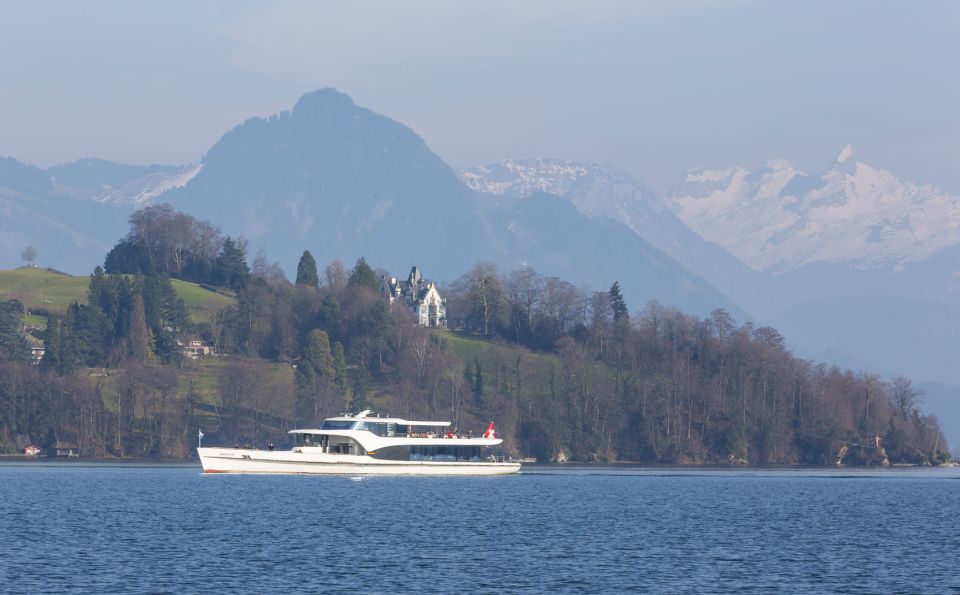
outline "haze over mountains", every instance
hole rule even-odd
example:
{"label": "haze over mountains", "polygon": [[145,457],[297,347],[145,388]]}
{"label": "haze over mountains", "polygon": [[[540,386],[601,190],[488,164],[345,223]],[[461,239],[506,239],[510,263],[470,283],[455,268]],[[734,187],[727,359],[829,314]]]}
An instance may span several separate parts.
{"label": "haze over mountains", "polygon": [[755,273],[719,245],[706,240],[688,227],[654,191],[625,172],[612,165],[579,163],[561,159],[540,158],[536,159],[511,159],[501,163],[462,169],[458,172],[465,184],[474,190],[495,196],[524,197],[537,192],[544,192],[566,199],[585,215],[610,219],[619,222],[683,265],[689,271],[707,280],[741,305],[747,303],[740,294],[749,295],[762,285],[762,276]]}
{"label": "haze over mountains", "polygon": [[480,260],[495,261],[503,270],[527,263],[542,273],[603,289],[618,279],[634,311],[652,298],[703,316],[715,307],[729,308],[739,318],[777,326],[799,352],[888,373],[905,372],[919,379],[960,382],[949,355],[960,333],[956,326],[960,280],[957,270],[959,201],[942,190],[901,181],[890,173],[858,162],[848,148],[822,173],[809,175],[780,159],[759,167],[692,171],[664,198],[616,167],[551,159],[520,159],[454,172],[408,127],[354,104],[348,96],[327,88],[304,96],[289,112],[246,121],[223,136],[196,166],[127,166],[91,159],[43,170],[8,159],[0,160],[0,267],[16,266],[20,250],[29,243],[38,248],[41,263],[81,274],[88,272],[126,231],[126,216],[140,205],[163,202],[218,224],[227,234],[247,236],[253,251],[262,246],[290,272],[305,247],[322,263],[338,256],[349,264],[363,254],[373,263],[400,272],[417,262],[429,276],[450,282]]}
{"label": "haze over mountains", "polygon": [[[452,281],[479,261],[493,261],[506,271],[526,263],[543,273],[604,290],[616,279],[638,306],[651,298],[703,315],[719,305],[740,313],[739,307],[710,284],[635,233],[614,221],[586,216],[571,205],[544,194],[492,200],[464,186],[455,174],[409,127],[355,105],[349,97],[329,88],[304,95],[291,110],[268,118],[252,118],[227,133],[208,152],[200,166],[133,171],[119,165],[93,161],[89,166],[100,174],[80,176],[84,163],[65,168],[72,174],[69,198],[102,210],[115,207],[96,234],[84,226],[81,237],[97,241],[86,249],[79,240],[72,246],[73,259],[61,266],[82,274],[101,262],[106,249],[124,233],[121,222],[135,206],[160,201],[218,224],[227,234],[246,236],[253,250],[264,246],[269,256],[291,270],[304,249],[310,249],[321,263],[339,257],[349,264],[361,255],[393,271],[404,271],[414,262],[435,279]],[[48,235],[39,223],[4,251],[2,266],[13,266],[22,244],[33,243],[43,256],[58,253],[63,248],[44,245]],[[37,178],[53,186],[53,173],[65,174],[62,167],[45,172],[34,168]],[[50,199],[64,206],[68,197],[63,192]],[[160,195],[151,194],[151,189],[172,186]],[[131,186],[120,194],[113,189]]]}

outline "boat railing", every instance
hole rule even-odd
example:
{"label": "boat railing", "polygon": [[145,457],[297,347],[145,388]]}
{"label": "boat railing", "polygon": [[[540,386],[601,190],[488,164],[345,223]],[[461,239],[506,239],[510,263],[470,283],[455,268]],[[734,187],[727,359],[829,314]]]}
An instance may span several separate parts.
{"label": "boat railing", "polygon": [[504,463],[506,460],[504,456],[491,455],[489,456],[488,457],[488,461],[492,463]]}

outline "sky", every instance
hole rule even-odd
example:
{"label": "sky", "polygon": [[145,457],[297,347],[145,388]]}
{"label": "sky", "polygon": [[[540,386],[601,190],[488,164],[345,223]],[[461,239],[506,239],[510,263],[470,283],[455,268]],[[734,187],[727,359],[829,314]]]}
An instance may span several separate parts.
{"label": "sky", "polygon": [[196,163],[224,132],[247,118],[290,109],[300,95],[314,89],[332,86],[352,96],[356,102],[409,125],[451,166],[469,166],[518,157],[549,156],[617,165],[664,194],[691,167],[758,166],[772,158],[786,158],[809,172],[823,171],[846,144],[853,144],[858,159],[915,182],[935,184],[960,195],[960,2],[919,2],[783,0],[632,2],[609,1],[359,2],[37,2],[0,0],[0,153],[43,167],[88,156],[127,163]]}

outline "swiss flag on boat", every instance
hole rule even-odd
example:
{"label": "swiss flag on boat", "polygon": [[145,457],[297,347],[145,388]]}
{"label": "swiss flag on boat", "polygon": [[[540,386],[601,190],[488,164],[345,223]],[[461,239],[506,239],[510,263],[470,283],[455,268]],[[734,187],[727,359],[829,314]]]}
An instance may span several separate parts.
{"label": "swiss flag on boat", "polygon": [[496,438],[496,432],[494,427],[494,423],[492,420],[483,435],[484,438]]}

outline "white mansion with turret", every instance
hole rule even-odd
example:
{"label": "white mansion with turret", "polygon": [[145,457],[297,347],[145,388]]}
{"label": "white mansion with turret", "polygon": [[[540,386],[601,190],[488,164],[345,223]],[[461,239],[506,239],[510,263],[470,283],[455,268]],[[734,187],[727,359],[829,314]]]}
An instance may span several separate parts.
{"label": "white mansion with turret", "polygon": [[434,282],[428,282],[422,276],[417,266],[413,266],[407,280],[400,281],[396,278],[383,275],[380,281],[380,294],[392,304],[396,301],[407,307],[417,318],[419,326],[446,328],[447,324],[446,313],[446,300],[441,295]]}

